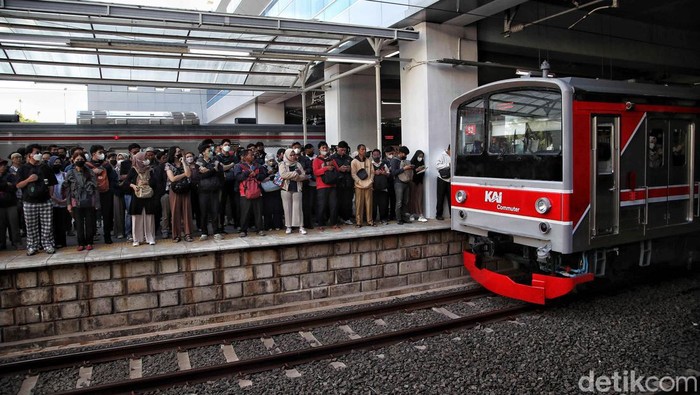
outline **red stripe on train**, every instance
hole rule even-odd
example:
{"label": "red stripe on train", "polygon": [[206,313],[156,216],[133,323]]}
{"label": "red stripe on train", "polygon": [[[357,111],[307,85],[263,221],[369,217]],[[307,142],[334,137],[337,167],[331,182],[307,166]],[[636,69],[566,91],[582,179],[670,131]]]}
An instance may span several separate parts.
{"label": "red stripe on train", "polygon": [[[685,196],[689,195],[689,185],[677,185],[679,186],[659,187],[655,187],[649,188],[648,195],[649,198],[671,197],[676,196]],[[636,189],[634,190],[624,190],[620,192],[620,199],[622,202],[631,201],[644,200],[646,197],[645,189]],[[698,185],[695,188],[695,193],[698,193]]]}
{"label": "red stripe on train", "polygon": [[[453,183],[451,189],[451,199],[453,207],[461,207],[509,215],[523,216],[558,221],[572,221],[570,211],[571,198],[572,194],[568,192],[519,189],[465,185],[461,185]],[[544,214],[538,213],[534,207],[539,198],[548,198],[551,204],[550,210]],[[458,190],[464,190],[467,194],[467,199],[461,204],[455,200],[455,195]]]}
{"label": "red stripe on train", "polygon": [[[0,137],[0,141],[72,141],[76,140],[83,141],[116,141],[124,139],[127,140],[143,140],[166,139],[188,140],[219,139],[223,137],[233,137],[237,139],[244,140],[302,140],[304,135],[293,135],[287,136],[247,135],[223,134],[219,135],[211,135],[179,136],[171,135],[137,136],[121,136],[117,135],[109,136],[34,136],[30,137],[18,136]],[[307,135],[307,139],[325,139],[325,135]]]}

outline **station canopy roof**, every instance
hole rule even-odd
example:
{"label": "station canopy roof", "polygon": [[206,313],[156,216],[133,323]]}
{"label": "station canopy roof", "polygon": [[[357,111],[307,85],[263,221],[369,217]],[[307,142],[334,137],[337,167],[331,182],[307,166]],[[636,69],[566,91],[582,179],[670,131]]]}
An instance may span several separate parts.
{"label": "station canopy roof", "polygon": [[401,29],[380,28],[286,19],[78,1],[34,0],[0,0],[0,80],[188,88],[293,92],[301,91],[308,68],[318,62],[373,63],[381,60],[381,56],[344,55],[341,50],[346,46],[366,39],[387,43],[397,40],[417,40],[418,32]]}

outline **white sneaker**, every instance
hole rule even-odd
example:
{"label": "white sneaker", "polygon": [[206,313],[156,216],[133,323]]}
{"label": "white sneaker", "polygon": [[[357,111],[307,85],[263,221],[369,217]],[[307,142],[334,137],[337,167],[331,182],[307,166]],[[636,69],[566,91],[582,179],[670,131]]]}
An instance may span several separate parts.
{"label": "white sneaker", "polygon": [[149,241],[149,245],[156,245],[156,242],[154,241],[150,242]]}
{"label": "white sneaker", "polygon": [[223,240],[223,235],[218,233],[214,235],[214,239],[218,241]]}
{"label": "white sneaker", "polygon": [[199,239],[201,240],[199,241],[204,241],[208,239],[208,235],[204,234],[202,234]]}
{"label": "white sneaker", "polygon": [[303,235],[306,235],[307,233],[306,229],[302,227],[299,228],[299,233]]}
{"label": "white sneaker", "polygon": [[291,227],[287,227],[285,232],[286,234],[290,234],[292,233],[292,229]]}
{"label": "white sneaker", "polygon": [[421,215],[418,219],[419,222],[426,222],[428,221],[425,217]]}
{"label": "white sneaker", "polygon": [[134,241],[132,244],[132,246],[136,247],[140,245],[140,243],[138,241]]}
{"label": "white sneaker", "polygon": [[352,221],[348,219],[349,220],[345,220],[344,223],[344,224],[348,225],[352,225],[353,223]]}

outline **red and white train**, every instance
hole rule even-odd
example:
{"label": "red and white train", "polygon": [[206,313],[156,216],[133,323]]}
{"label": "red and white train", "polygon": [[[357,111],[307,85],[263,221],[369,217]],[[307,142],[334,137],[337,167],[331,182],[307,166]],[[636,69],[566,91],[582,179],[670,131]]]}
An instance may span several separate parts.
{"label": "red and white train", "polygon": [[[453,159],[451,192],[452,229],[470,234],[471,251],[464,251],[464,263],[473,278],[491,291],[504,296],[540,304],[569,292],[579,284],[637,266],[665,263],[690,264],[700,248],[700,172],[696,170],[700,152],[696,131],[700,121],[700,91],[696,89],[574,78],[522,78],[501,81],[482,86],[457,98],[451,106]],[[529,273],[526,281],[516,281],[506,275],[486,269],[481,263],[485,256],[507,257]]]}

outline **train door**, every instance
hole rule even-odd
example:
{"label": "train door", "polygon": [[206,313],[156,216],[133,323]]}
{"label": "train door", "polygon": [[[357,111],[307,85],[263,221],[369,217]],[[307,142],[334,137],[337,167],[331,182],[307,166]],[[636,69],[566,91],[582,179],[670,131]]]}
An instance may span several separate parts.
{"label": "train door", "polygon": [[619,117],[598,115],[592,118],[592,157],[591,162],[593,167],[592,172],[592,190],[593,194],[591,207],[592,213],[591,233],[592,237],[599,237],[618,234],[619,228],[619,194],[618,190],[619,180],[618,176],[619,162]]}
{"label": "train door", "polygon": [[691,145],[692,134],[690,133],[691,123],[683,120],[663,119],[650,117],[648,124],[645,159],[646,163],[646,182],[647,230],[672,225],[686,223],[692,220],[691,180],[692,178],[693,162],[688,150]]}
{"label": "train door", "polygon": [[691,123],[683,120],[670,120],[669,125],[670,144],[668,148],[669,160],[669,171],[668,214],[668,224],[670,225],[686,223],[692,221],[693,216],[692,197],[692,175],[693,165],[692,157],[688,155],[687,148],[692,146],[691,135]]}

